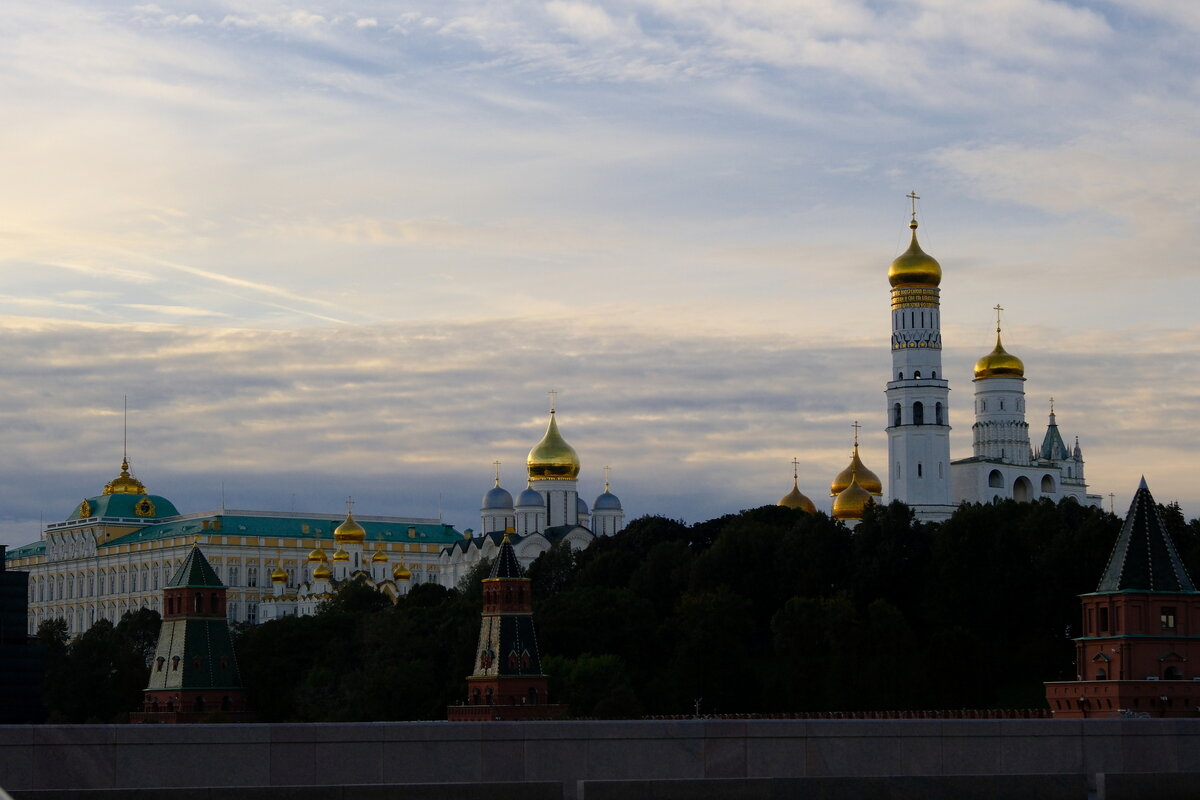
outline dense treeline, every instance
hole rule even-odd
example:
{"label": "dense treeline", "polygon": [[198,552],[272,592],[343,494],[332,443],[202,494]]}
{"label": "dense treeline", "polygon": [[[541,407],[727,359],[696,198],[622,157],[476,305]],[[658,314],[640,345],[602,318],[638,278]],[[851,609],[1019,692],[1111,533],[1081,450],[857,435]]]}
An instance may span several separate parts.
{"label": "dense treeline", "polygon": [[125,613],[115,626],[105,618],[97,622],[88,630],[69,642],[66,622],[60,619],[49,619],[40,624],[37,632],[45,654],[45,680],[43,699],[46,721],[53,723],[118,723],[127,721],[129,712],[138,708],[149,677],[149,666],[154,654],[160,627],[160,615],[150,608]]}
{"label": "dense treeline", "polygon": [[[943,525],[918,523],[905,505],[872,506],[854,533],[826,517],[769,506],[689,526],[660,517],[637,519],[619,536],[600,539],[582,553],[555,547],[531,565],[539,641],[554,700],[568,703],[577,716],[617,717],[702,712],[754,712],[973,707],[1042,707],[1042,681],[1075,677],[1071,636],[1078,635],[1079,594],[1095,590],[1120,527],[1120,519],[1099,509],[1045,502],[962,507]],[[473,663],[485,562],[455,590],[420,584],[393,606],[370,587],[355,583],[342,587],[314,617],[288,618],[236,631],[239,666],[262,720],[317,721],[445,718],[445,706],[461,701]],[[96,697],[135,695],[130,687],[98,689],[97,644],[115,639],[121,627],[96,630],[61,648],[73,669],[93,669],[76,693],[58,701],[62,720],[109,719],[109,706],[98,707]],[[1200,576],[1200,520],[1185,521],[1177,504],[1163,513],[1191,574]]]}

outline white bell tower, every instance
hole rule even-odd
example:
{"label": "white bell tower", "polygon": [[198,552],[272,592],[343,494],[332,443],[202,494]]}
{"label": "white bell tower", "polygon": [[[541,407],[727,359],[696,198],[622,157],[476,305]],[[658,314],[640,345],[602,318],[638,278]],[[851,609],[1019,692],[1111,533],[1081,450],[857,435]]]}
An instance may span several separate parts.
{"label": "white bell tower", "polygon": [[892,262],[888,272],[891,288],[892,338],[892,375],[887,385],[889,454],[888,477],[890,497],[908,504],[922,520],[943,520],[950,516],[954,509],[951,500],[948,385],[941,366],[940,293],[941,267],[935,259],[922,251],[917,240],[916,200],[920,199],[914,192],[908,195],[913,205],[911,222],[912,238],[908,250]]}

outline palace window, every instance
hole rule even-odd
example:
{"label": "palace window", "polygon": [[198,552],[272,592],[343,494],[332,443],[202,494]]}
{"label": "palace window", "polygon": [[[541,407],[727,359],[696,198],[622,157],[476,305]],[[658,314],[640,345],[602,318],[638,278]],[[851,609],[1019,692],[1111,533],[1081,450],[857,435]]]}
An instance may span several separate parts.
{"label": "palace window", "polygon": [[913,425],[924,425],[923,410],[923,404],[920,402],[915,402],[912,409],[913,417]]}
{"label": "palace window", "polygon": [[921,377],[921,372],[918,370],[914,372],[914,379],[918,379],[919,380],[922,376]]}
{"label": "palace window", "polygon": [[935,424],[940,425],[944,425],[943,412],[943,405],[938,401],[935,405]]}
{"label": "palace window", "polygon": [[893,408],[893,426],[898,427],[902,425],[902,408],[900,404],[896,403]]}

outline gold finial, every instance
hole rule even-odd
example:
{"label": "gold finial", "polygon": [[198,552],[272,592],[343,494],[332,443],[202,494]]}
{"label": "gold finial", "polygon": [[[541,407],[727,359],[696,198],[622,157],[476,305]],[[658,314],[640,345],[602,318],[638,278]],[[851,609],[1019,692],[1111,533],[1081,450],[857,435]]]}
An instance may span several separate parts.
{"label": "gold finial", "polygon": [[506,529],[503,536],[502,540],[502,544],[510,543],[510,533],[508,529]]}
{"label": "gold finial", "polygon": [[910,227],[914,228],[917,226],[916,213],[916,201],[922,198],[915,194],[915,189],[905,196],[911,201],[912,207],[912,217]]}
{"label": "gold finial", "polygon": [[1054,398],[1052,395],[1050,398],[1050,414],[1054,416]]}
{"label": "gold finial", "polygon": [[495,487],[500,487],[500,471],[501,461],[496,459],[493,463],[495,474]]}
{"label": "gold finial", "polygon": [[605,465],[603,469],[605,476],[604,492],[608,492],[610,487],[610,473],[611,469],[609,465]]}
{"label": "gold finial", "polygon": [[550,413],[554,414],[556,410],[556,400],[558,392],[557,390],[552,389],[547,392],[550,398]]}
{"label": "gold finial", "polygon": [[1108,496],[1110,500],[1110,513],[1115,514],[1115,494],[1110,492]]}
{"label": "gold finial", "polygon": [[347,512],[347,516],[352,515],[352,509],[355,502],[350,495],[348,496],[346,502]]}
{"label": "gold finial", "polygon": [[993,307],[996,312],[996,329],[998,336],[1001,331],[1001,312],[1005,309],[999,304]]}
{"label": "gold finial", "polygon": [[854,428],[854,446],[856,450],[859,444],[858,437],[858,431],[862,426],[855,420],[852,424],[852,428]]}
{"label": "gold finial", "polygon": [[794,482],[798,482],[798,466],[799,462],[797,458],[793,458],[792,462],[794,469]]}

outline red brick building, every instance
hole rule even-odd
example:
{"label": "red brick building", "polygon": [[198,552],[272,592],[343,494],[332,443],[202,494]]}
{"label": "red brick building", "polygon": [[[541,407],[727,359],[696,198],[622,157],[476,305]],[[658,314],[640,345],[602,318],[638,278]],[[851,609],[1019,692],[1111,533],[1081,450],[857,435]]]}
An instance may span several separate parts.
{"label": "red brick building", "polygon": [[548,704],[548,678],[542,671],[532,614],[531,581],[525,577],[509,538],[506,534],[487,578],[483,580],[483,610],[474,673],[467,678],[468,690],[465,705],[448,707],[448,719],[454,721],[558,719],[566,714],[567,706]]}
{"label": "red brick building", "polygon": [[1055,718],[1106,717],[1131,713],[1165,717],[1200,716],[1200,597],[1175,548],[1144,478],[1135,496],[1097,591],[1082,596],[1082,636],[1076,639],[1076,662],[1079,673],[1077,681],[1046,683],[1047,699]]}

